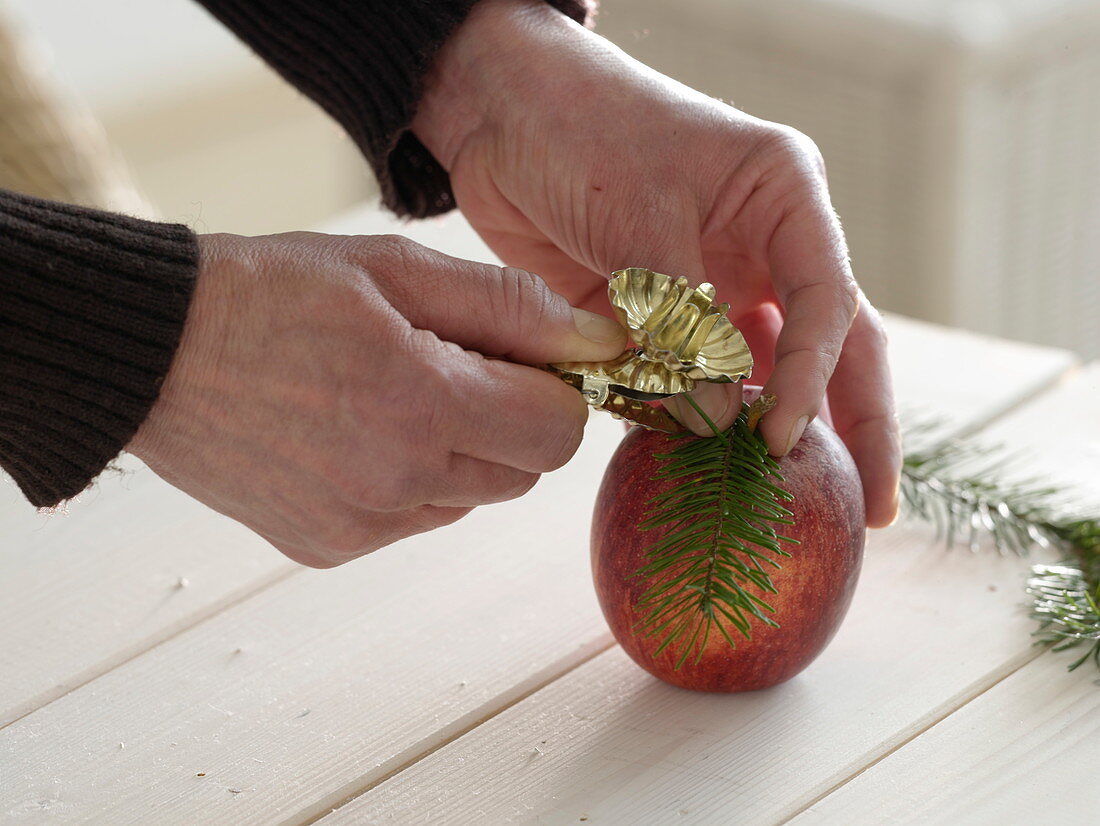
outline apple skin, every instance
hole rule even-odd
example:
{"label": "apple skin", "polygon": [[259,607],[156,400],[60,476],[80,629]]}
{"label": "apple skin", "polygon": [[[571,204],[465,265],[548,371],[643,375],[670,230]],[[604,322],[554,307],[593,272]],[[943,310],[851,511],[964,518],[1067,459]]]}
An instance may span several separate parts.
{"label": "apple skin", "polygon": [[[752,640],[745,639],[735,628],[727,627],[738,646],[734,650],[715,628],[700,661],[695,664],[695,650],[677,671],[674,666],[681,651],[676,642],[654,657],[661,636],[647,638],[631,629],[643,616],[634,607],[652,581],[629,576],[646,562],[645,551],[669,529],[640,530],[652,497],[669,488],[673,483],[654,479],[661,464],[653,455],[668,452],[675,444],[666,434],[635,427],[625,436],[607,468],[595,504],[591,537],[591,560],[596,591],[603,613],[617,641],[637,664],[661,680],[688,689],[716,692],[737,692],[767,688],[788,680],[810,665],[834,636],[850,605],[862,562],[866,530],[863,492],[853,459],[831,427],[815,419],[793,450],[779,461],[784,487],[795,499],[786,506],[794,512],[794,526],[784,526],[780,533],[800,541],[799,545],[783,543],[792,556],[778,560],[782,568],[769,571],[779,594],[761,594],[777,610],[772,616],[781,626],[773,629],[752,618]],[[759,388],[746,388],[746,402],[759,395]]]}

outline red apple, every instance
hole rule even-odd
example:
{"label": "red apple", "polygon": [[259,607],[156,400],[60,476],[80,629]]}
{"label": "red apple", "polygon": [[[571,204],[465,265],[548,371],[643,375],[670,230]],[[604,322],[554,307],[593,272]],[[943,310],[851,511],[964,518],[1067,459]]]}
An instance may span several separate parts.
{"label": "red apple", "polygon": [[[809,665],[831,640],[849,607],[861,566],[866,528],[862,487],[854,462],[834,430],[817,419],[808,426],[801,441],[778,463],[784,489],[794,496],[786,506],[793,512],[794,526],[778,526],[779,533],[800,543],[782,545],[792,556],[778,559],[781,568],[769,572],[778,594],[758,593],[774,608],[778,629],[753,618],[749,640],[719,615],[735,645],[735,649],[715,628],[696,663],[696,650],[676,669],[681,649],[674,644],[654,654],[664,635],[648,636],[636,626],[646,613],[638,608],[640,596],[654,583],[676,575],[678,567],[647,578],[630,576],[647,562],[646,551],[670,529],[639,530],[651,507],[650,499],[673,486],[673,481],[655,478],[661,463],[654,455],[670,452],[679,442],[663,434],[635,426],[622,441],[605,472],[594,510],[591,555],[596,591],[605,617],[616,639],[636,663],[657,677],[676,686],[703,691],[734,692],[766,688],[788,680]],[[746,401],[751,401],[760,391],[746,387]]]}

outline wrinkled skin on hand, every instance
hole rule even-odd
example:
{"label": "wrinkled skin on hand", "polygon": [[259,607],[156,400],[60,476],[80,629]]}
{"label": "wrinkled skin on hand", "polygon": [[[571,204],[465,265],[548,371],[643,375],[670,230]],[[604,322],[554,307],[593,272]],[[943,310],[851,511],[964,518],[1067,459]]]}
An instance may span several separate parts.
{"label": "wrinkled skin on hand", "polygon": [[[537,0],[482,0],[437,56],[413,130],[450,173],[458,206],[503,261],[538,273],[574,304],[607,315],[606,276],[617,268],[638,266],[717,285],[718,300],[731,303],[731,319],[745,334],[758,364],[752,378],[780,401],[760,425],[773,455],[785,455],[815,415],[828,415],[857,463],[866,494],[868,524],[886,525],[896,516],[901,454],[882,322],[853,279],[843,234],[830,203],[822,157],[811,140],[791,128],[759,120],[660,75]],[[741,387],[702,384],[694,396],[721,427],[729,423],[739,408]],[[701,435],[709,432],[687,404],[675,400],[669,410]]]}
{"label": "wrinkled skin on hand", "polygon": [[399,237],[341,237],[296,233],[265,238],[202,236],[200,275],[180,346],[154,408],[128,448],[170,483],[256,531],[294,560],[315,567],[332,567],[407,536],[456,521],[477,505],[511,499],[529,490],[541,473],[560,467],[572,456],[581,439],[587,409],[578,393],[553,376],[525,365],[561,360],[612,358],[626,346],[622,330],[609,321],[573,313],[567,301],[528,272],[453,259]]}

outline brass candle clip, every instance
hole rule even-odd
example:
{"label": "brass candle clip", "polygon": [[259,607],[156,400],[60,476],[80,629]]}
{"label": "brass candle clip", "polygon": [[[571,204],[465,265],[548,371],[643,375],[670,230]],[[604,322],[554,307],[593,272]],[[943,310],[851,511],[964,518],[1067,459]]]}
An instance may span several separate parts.
{"label": "brass candle clip", "polygon": [[714,306],[715,289],[709,282],[691,289],[686,278],[675,278],[641,268],[629,268],[614,272],[608,286],[609,299],[618,320],[628,332],[635,346],[607,362],[569,362],[549,365],[547,369],[580,391],[589,405],[640,426],[669,433],[681,431],[681,425],[662,409],[645,403],[692,391],[698,382],[730,383],[749,377],[754,363],[745,338],[727,318],[729,304]]}

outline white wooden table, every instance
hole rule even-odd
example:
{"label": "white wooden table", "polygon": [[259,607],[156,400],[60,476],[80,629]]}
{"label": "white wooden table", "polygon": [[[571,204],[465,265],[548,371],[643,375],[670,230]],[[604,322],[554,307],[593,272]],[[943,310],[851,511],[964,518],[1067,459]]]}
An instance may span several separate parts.
{"label": "white wooden table", "polygon": [[[1033,648],[1021,587],[1028,564],[1016,558],[940,548],[926,526],[904,524],[871,534],[864,572],[851,612],[831,647],[802,676],[769,691],[729,696],[699,695],[663,685],[633,665],[612,641],[592,591],[588,559],[588,518],[604,465],[623,431],[610,417],[595,415],[577,457],[519,501],[483,508],[451,527],[404,541],[342,568],[323,572],[298,568],[241,527],[198,506],[128,459],[126,475],[108,477],[61,515],[38,515],[6,484],[0,492],[0,820],[13,822],[184,823],[608,823],[1034,823],[1086,817],[1099,811],[1100,689],[1088,667],[1067,675],[1067,658]],[[1100,493],[1100,365],[1081,366],[1068,353],[974,336],[890,317],[897,395],[904,407],[948,416],[955,430],[1037,447],[1036,470]],[[348,232],[401,231],[453,254],[488,259],[489,253],[457,217],[405,228],[369,209],[328,228]]]}

